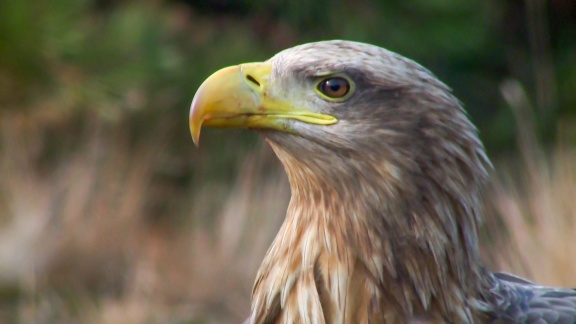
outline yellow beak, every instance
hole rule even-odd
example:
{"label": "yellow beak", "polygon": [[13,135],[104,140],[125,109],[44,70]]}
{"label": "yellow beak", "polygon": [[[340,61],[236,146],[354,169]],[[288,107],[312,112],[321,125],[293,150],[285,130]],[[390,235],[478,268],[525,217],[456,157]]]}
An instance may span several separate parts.
{"label": "yellow beak", "polygon": [[196,94],[191,105],[189,125],[194,142],[197,146],[202,126],[244,128],[260,128],[273,129],[292,133],[287,120],[296,120],[312,124],[323,125],[330,125],[339,121],[334,116],[316,113],[309,110],[295,107],[289,102],[269,96],[267,90],[272,68],[269,63],[250,63],[225,68],[216,72],[203,82]]}

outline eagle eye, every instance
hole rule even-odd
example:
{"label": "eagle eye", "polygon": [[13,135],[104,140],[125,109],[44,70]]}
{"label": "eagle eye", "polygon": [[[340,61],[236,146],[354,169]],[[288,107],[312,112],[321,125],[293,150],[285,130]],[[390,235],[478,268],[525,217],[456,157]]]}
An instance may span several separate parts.
{"label": "eagle eye", "polygon": [[327,99],[343,99],[351,92],[352,86],[350,82],[346,78],[340,77],[329,77],[319,82],[317,86],[317,91]]}

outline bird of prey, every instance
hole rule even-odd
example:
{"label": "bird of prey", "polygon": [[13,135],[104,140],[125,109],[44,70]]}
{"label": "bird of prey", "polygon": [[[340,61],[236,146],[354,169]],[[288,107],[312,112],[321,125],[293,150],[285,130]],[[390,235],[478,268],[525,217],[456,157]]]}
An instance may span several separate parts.
{"label": "bird of prey", "polygon": [[305,44],[284,50],[265,62],[236,65],[217,71],[202,84],[192,102],[189,123],[193,139],[198,144],[201,126],[251,128],[261,134],[272,148],[286,171],[291,186],[291,198],[285,220],[261,264],[252,292],[250,323],[576,323],[576,290],[540,286],[509,274],[489,272],[480,262],[478,247],[478,227],[482,217],[481,196],[491,165],[476,130],[450,89],[419,64],[382,48],[362,43],[336,40]]}

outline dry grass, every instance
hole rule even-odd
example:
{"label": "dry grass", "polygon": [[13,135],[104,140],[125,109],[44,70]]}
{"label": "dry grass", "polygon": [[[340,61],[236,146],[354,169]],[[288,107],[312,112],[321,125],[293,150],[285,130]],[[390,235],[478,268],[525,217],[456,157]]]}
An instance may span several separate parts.
{"label": "dry grass", "polygon": [[[502,167],[494,184],[495,189],[491,201],[509,235],[505,236],[500,242],[493,247],[491,264],[497,269],[517,274],[529,278],[542,284],[569,287],[576,287],[576,278],[574,274],[576,270],[576,195],[576,151],[568,148],[560,148],[552,152],[549,158],[551,162],[547,163],[540,161],[537,168],[514,169],[514,166]],[[513,180],[510,174],[521,174]],[[503,232],[496,228],[492,228],[497,232]]]}
{"label": "dry grass", "polygon": [[[44,161],[46,131],[38,121],[30,122],[30,116],[4,116],[1,121],[0,145],[1,149],[0,218],[0,322],[50,323],[55,322],[133,323],[150,322],[239,322],[247,315],[252,282],[261,259],[281,221],[290,194],[285,178],[278,167],[269,168],[273,153],[264,146],[249,153],[232,184],[211,183],[202,176],[179,192],[158,175],[166,159],[167,137],[154,137],[138,145],[131,144],[122,125],[110,127],[96,122],[92,128],[71,136],[79,136],[73,143],[82,143],[48,162]],[[157,197],[167,201],[162,209]],[[70,125],[57,125],[70,130]]]}
{"label": "dry grass", "polygon": [[546,149],[539,144],[536,136],[534,115],[528,97],[520,84],[515,81],[508,81],[502,84],[502,94],[515,114],[517,123],[519,156],[497,164],[497,169],[492,180],[492,190],[487,201],[488,221],[487,231],[499,234],[507,234],[486,244],[487,248],[488,262],[493,268],[517,274],[546,285],[576,287],[576,234],[576,149],[563,140],[570,137],[572,123],[560,124],[558,132],[558,144],[554,148]]}

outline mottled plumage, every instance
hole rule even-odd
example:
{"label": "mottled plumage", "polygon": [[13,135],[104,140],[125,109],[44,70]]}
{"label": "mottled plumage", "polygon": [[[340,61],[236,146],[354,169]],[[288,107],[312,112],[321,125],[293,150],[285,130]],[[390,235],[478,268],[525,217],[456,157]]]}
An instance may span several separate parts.
{"label": "mottled plumage", "polygon": [[[481,194],[491,166],[475,129],[450,89],[417,63],[381,48],[365,44],[345,41],[330,41],[302,45],[281,52],[265,63],[270,69],[264,77],[252,75],[249,65],[240,70],[259,99],[251,112],[242,116],[253,117],[267,108],[267,102],[289,102],[292,107],[336,118],[338,123],[324,125],[292,119],[274,119],[274,123],[261,126],[245,125],[259,131],[272,147],[285,168],[291,185],[292,195],[285,221],[265,257],[254,284],[251,318],[252,323],[461,323],[486,322],[576,323],[576,291],[541,287],[512,275],[490,273],[479,261],[477,230],[482,217]],[[352,94],[342,100],[332,100],[318,94],[318,81],[339,75],[352,83]],[[215,114],[199,113],[201,103],[194,103],[191,119],[200,124]],[[224,121],[231,115],[228,111],[219,118]]]}

